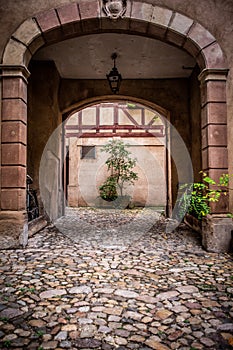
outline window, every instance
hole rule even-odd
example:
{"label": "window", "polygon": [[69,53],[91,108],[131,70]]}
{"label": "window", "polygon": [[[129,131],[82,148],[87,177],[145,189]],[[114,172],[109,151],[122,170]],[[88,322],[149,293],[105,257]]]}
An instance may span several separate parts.
{"label": "window", "polygon": [[96,152],[95,151],[95,146],[82,146],[81,149],[81,159],[95,159]]}

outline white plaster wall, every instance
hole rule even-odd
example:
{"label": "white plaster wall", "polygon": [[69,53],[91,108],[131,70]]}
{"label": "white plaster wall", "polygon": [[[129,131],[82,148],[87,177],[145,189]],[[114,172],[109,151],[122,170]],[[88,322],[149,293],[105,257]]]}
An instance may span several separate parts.
{"label": "white plaster wall", "polygon": [[[109,140],[105,138],[91,138],[85,139],[69,138],[69,154],[70,158],[68,196],[68,205],[73,207],[82,206],[95,206],[97,198],[99,195],[98,187],[102,184],[109,174],[106,167],[105,162],[108,156],[106,152],[101,152],[101,147]],[[126,143],[131,144],[129,149],[132,154],[137,160],[135,170],[138,174],[139,179],[132,185],[125,187],[124,194],[129,194],[132,198],[132,202],[139,206],[144,205],[148,206],[165,207],[166,203],[166,154],[164,145],[156,138],[138,138],[133,139],[129,138],[121,139]],[[81,159],[81,146],[96,145],[96,159]]]}

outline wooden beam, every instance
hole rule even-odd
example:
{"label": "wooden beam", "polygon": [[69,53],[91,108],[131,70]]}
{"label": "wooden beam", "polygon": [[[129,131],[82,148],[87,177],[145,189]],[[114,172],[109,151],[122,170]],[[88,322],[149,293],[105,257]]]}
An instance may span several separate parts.
{"label": "wooden beam", "polygon": [[119,111],[118,113],[119,108],[118,110],[118,105],[116,104],[114,104],[114,126],[119,124],[119,119],[118,115]]}
{"label": "wooden beam", "polygon": [[144,125],[145,125],[145,109],[142,109],[141,114],[141,124]]}
{"label": "wooden beam", "polygon": [[121,108],[122,110],[131,122],[135,125],[139,125],[137,122],[125,108]]}
{"label": "wooden beam", "polygon": [[82,111],[79,111],[78,114],[78,124],[80,128],[82,125]]}
{"label": "wooden beam", "polygon": [[[129,130],[153,130],[158,130],[163,131],[164,129],[164,125],[151,125],[153,126],[145,125],[120,125],[116,124],[118,125],[100,125],[99,124],[98,129],[103,130],[109,129],[116,130],[120,130],[124,129]],[[67,125],[66,128],[66,130],[75,130],[79,131],[84,130],[90,130],[97,129],[97,126],[95,125],[83,125],[79,127],[78,125]]]}
{"label": "wooden beam", "polygon": [[135,137],[133,138],[142,137],[164,137],[164,134],[160,132],[156,133],[144,132],[120,132],[116,133],[110,132],[101,132],[97,133],[67,133],[66,136],[68,138],[72,137],[83,138],[95,138],[108,137],[110,138],[118,136],[121,137]]}
{"label": "wooden beam", "polygon": [[98,104],[96,107],[96,131],[98,132],[99,131],[100,121],[100,107]]}

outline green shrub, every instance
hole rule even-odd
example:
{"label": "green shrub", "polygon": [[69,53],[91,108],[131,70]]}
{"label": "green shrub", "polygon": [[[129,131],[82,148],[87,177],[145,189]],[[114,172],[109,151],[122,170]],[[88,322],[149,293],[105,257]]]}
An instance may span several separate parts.
{"label": "green shrub", "polygon": [[129,183],[133,184],[138,178],[137,172],[132,171],[136,164],[136,159],[131,157],[131,152],[127,149],[129,145],[120,140],[111,139],[100,151],[109,153],[109,156],[105,163],[110,174],[110,175],[103,184],[99,187],[100,195],[103,199],[108,200],[115,200],[118,196],[118,190],[120,196],[123,196],[123,190],[125,183]]}
{"label": "green shrub", "polygon": [[202,182],[198,182],[190,184],[184,184],[180,186],[180,193],[178,197],[179,213],[179,217],[181,218],[185,215],[186,211],[200,220],[208,214],[211,212],[210,202],[217,202],[220,198],[221,194],[227,195],[227,188],[229,184],[229,174],[222,174],[220,177],[218,183],[211,178],[204,172],[200,172],[202,175]]}
{"label": "green shrub", "polygon": [[108,201],[113,201],[118,197],[117,192],[117,187],[116,178],[113,176],[109,176],[103,184],[99,187],[100,197],[105,200]]}

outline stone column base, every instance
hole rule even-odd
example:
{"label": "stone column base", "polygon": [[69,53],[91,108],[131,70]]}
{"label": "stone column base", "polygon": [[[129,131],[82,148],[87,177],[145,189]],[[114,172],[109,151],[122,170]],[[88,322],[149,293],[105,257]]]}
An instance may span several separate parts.
{"label": "stone column base", "polygon": [[233,221],[231,218],[227,218],[225,214],[221,214],[217,215],[207,215],[207,217],[203,219],[202,226],[202,244],[205,249],[210,252],[221,253],[228,252],[232,251]]}
{"label": "stone column base", "polygon": [[27,245],[28,237],[28,232],[27,213],[24,211],[0,211],[0,249],[12,249],[25,247]]}

